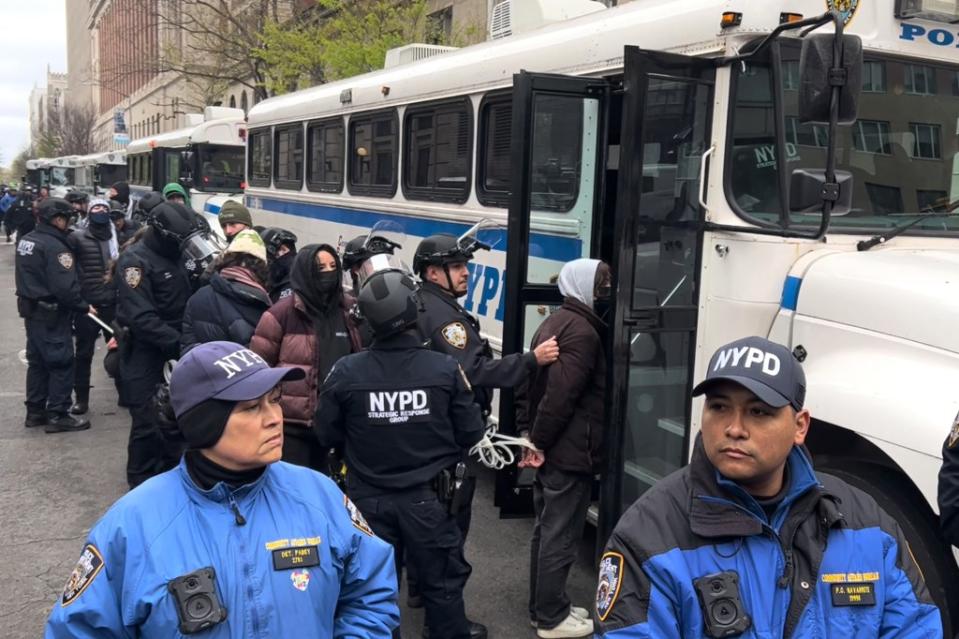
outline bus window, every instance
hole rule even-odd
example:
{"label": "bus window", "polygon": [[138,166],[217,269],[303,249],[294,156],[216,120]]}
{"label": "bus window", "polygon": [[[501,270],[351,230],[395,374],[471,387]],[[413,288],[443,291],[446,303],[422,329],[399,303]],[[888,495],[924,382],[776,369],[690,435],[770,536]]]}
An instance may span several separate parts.
{"label": "bus window", "polygon": [[397,184],[396,173],[398,150],[398,129],[396,112],[391,110],[372,114],[364,114],[352,117],[350,121],[350,162],[349,185],[351,194],[371,195],[391,197],[395,194]]}
{"label": "bus window", "polygon": [[454,102],[430,106],[418,105],[407,110],[405,117],[404,140],[404,194],[410,199],[415,199],[461,203],[468,198],[470,183],[470,169],[472,126],[472,115],[469,102],[465,99]]}
{"label": "bus window", "polygon": [[342,121],[338,119],[310,123],[308,127],[308,148],[309,162],[307,166],[307,186],[310,191],[331,192],[339,193],[343,186],[344,138],[344,127]]}
{"label": "bus window", "polygon": [[272,147],[271,132],[269,128],[254,131],[250,131],[248,136],[249,150],[248,182],[252,186],[269,187],[271,183],[272,169]]}
{"label": "bus window", "polygon": [[511,125],[512,115],[511,98],[509,94],[486,98],[480,107],[479,144],[477,186],[477,197],[483,205],[504,207],[509,205],[511,145]]}
{"label": "bus window", "polygon": [[96,168],[95,178],[97,185],[104,188],[108,188],[117,182],[126,180],[127,176],[127,167],[124,165],[98,164]]}
{"label": "bus window", "polygon": [[202,190],[240,192],[243,180],[244,150],[243,146],[215,145],[201,145],[197,150],[199,161],[200,179],[195,182],[195,188]]}
{"label": "bus window", "polygon": [[582,148],[583,114],[583,103],[581,99],[554,95],[537,95],[535,108],[536,116],[532,132],[532,192],[530,205],[533,210],[565,213],[571,210],[576,203],[579,192]]}
{"label": "bus window", "polygon": [[303,128],[301,124],[275,128],[275,142],[274,155],[276,159],[274,180],[276,188],[298,190],[302,188],[303,178]]}

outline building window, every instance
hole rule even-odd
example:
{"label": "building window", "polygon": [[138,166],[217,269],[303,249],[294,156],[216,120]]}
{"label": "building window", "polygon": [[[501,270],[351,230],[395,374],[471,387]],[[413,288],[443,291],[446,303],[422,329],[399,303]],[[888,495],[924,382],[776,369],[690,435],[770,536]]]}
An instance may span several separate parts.
{"label": "building window", "polygon": [[786,117],[786,141],[797,145],[826,148],[828,140],[828,132],[825,126],[809,124],[801,124],[797,117]]}
{"label": "building window", "polygon": [[229,103],[229,107],[232,108],[236,108],[236,100],[235,96],[231,95],[230,98]]}
{"label": "building window", "polygon": [[269,187],[271,183],[272,169],[272,145],[271,132],[269,128],[249,132],[248,143],[249,164],[248,169],[249,182],[251,186]]}
{"label": "building window", "polygon": [[874,214],[879,215],[901,214],[904,208],[901,190],[897,187],[867,183],[865,185],[869,199],[873,207]]}
{"label": "building window", "polygon": [[477,182],[477,196],[480,202],[487,206],[507,206],[511,182],[510,168],[511,164],[511,96],[507,94],[485,99],[480,108],[477,163],[478,167]]}
{"label": "building window", "polygon": [[920,65],[905,65],[905,79],[906,93],[914,95],[920,95],[927,96],[936,94],[936,70],[932,67]]}
{"label": "building window", "polygon": [[472,112],[467,99],[435,105],[410,107],[406,112],[404,130],[404,194],[410,199],[421,199],[462,203],[468,198],[470,183],[470,168],[472,149]]}
{"label": "building window", "polygon": [[309,123],[307,132],[309,162],[307,166],[307,188],[313,191],[328,192],[341,192],[343,184],[344,158],[344,126],[342,120],[338,119]]}
{"label": "building window", "polygon": [[428,15],[428,22],[429,30],[427,36],[428,43],[438,45],[445,44],[451,41],[453,28],[453,7],[449,6]]}
{"label": "building window", "polygon": [[398,131],[397,113],[393,110],[369,114],[362,114],[351,117],[349,126],[350,148],[349,183],[351,193],[389,197],[395,194],[397,185]]}
{"label": "building window", "polygon": [[880,61],[866,61],[863,66],[863,81],[862,88],[863,92],[876,93],[884,93],[886,89],[885,63]]}
{"label": "building window", "polygon": [[800,82],[799,60],[788,60],[783,62],[783,90],[798,90]]}
{"label": "building window", "polygon": [[919,211],[924,212],[939,212],[946,211],[950,202],[947,198],[947,192],[936,190],[917,190],[917,200]]}
{"label": "building window", "polygon": [[247,94],[244,89],[241,94],[241,107],[245,114],[248,112],[248,101]]}
{"label": "building window", "polygon": [[854,148],[858,151],[887,155],[891,155],[890,132],[890,126],[889,122],[882,121],[858,120],[853,131],[854,143]]}
{"label": "building window", "polygon": [[914,138],[914,142],[911,154],[913,158],[930,159],[940,159],[940,126],[935,124],[910,123],[910,129]]}
{"label": "building window", "polygon": [[275,188],[298,190],[302,187],[303,173],[303,128],[301,124],[296,124],[291,126],[277,127],[275,131]]}

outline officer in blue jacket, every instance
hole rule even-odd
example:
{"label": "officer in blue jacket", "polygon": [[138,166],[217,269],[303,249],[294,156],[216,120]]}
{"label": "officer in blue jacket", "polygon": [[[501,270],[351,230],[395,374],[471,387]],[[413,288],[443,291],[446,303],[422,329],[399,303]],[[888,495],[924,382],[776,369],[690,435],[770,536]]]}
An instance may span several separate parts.
{"label": "officer in blue jacket", "polygon": [[373,534],[354,506],[329,479],[313,470],[280,462],[284,434],[279,382],[303,377],[299,368],[271,368],[253,352],[232,342],[212,342],[195,347],[175,366],[170,383],[170,401],[188,450],[178,466],[149,480],[120,499],[91,530],[78,561],[50,615],[44,636],[48,638],[172,637],[196,633],[208,638],[293,637],[368,639],[387,639],[399,621],[392,548]]}
{"label": "officer in blue jacket", "polygon": [[657,483],[626,511],[615,529],[600,562],[596,602],[599,636],[608,639],[661,639],[694,637],[897,638],[935,639],[943,636],[940,614],[928,592],[899,525],[866,494],[836,478],[815,472],[804,444],[811,417],[804,405],[805,379],[801,365],[787,348],[760,337],[750,337],[722,346],[711,358],[706,379],[694,389],[694,396],[705,395],[700,436],[696,440],[690,464]]}

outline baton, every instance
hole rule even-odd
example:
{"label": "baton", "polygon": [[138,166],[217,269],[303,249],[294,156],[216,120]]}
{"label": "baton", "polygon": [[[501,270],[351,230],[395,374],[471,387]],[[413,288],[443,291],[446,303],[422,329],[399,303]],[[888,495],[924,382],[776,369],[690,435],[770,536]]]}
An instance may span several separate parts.
{"label": "baton", "polygon": [[86,316],[95,322],[104,329],[109,332],[111,336],[115,334],[111,327],[101,320],[94,314],[88,312]]}

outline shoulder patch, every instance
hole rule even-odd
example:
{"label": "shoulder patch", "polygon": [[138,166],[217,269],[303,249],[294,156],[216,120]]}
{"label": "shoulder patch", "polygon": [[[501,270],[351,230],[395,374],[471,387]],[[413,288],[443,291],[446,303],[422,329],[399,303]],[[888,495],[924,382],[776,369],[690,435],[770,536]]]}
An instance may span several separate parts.
{"label": "shoulder patch", "polygon": [[344,505],[348,512],[353,525],[362,532],[370,536],[375,536],[362,514],[352,501],[344,494]]}
{"label": "shoulder patch", "polygon": [[460,322],[456,321],[446,325],[441,329],[441,333],[445,340],[452,346],[460,350],[464,350],[467,346],[468,338],[467,332],[465,326]]}
{"label": "shoulder patch", "polygon": [[605,553],[600,560],[598,584],[596,595],[596,609],[600,621],[605,621],[611,612],[620,592],[622,582],[624,566],[624,557],[619,553],[610,551]]}
{"label": "shoulder patch", "polygon": [[60,265],[64,268],[68,270],[73,268],[74,262],[74,257],[72,253],[68,252],[62,252],[57,255],[57,259]]}
{"label": "shoulder patch", "polygon": [[473,392],[473,389],[469,380],[465,372],[459,364],[457,364],[457,368],[466,388],[469,392]]}
{"label": "shoulder patch", "polygon": [[64,588],[61,599],[61,606],[66,607],[78,598],[93,581],[102,570],[104,562],[100,553],[94,545],[89,543],[84,546],[81,555]]}
{"label": "shoulder patch", "polygon": [[17,249],[18,254],[22,256],[32,255],[34,251],[35,244],[32,240],[23,239],[18,242]]}
{"label": "shoulder patch", "polygon": [[133,289],[137,288],[142,280],[142,269],[139,267],[128,267],[124,269],[124,279],[128,286]]}
{"label": "shoulder patch", "polygon": [[948,449],[954,448],[959,441],[959,414],[957,414],[948,437],[947,444]]}

